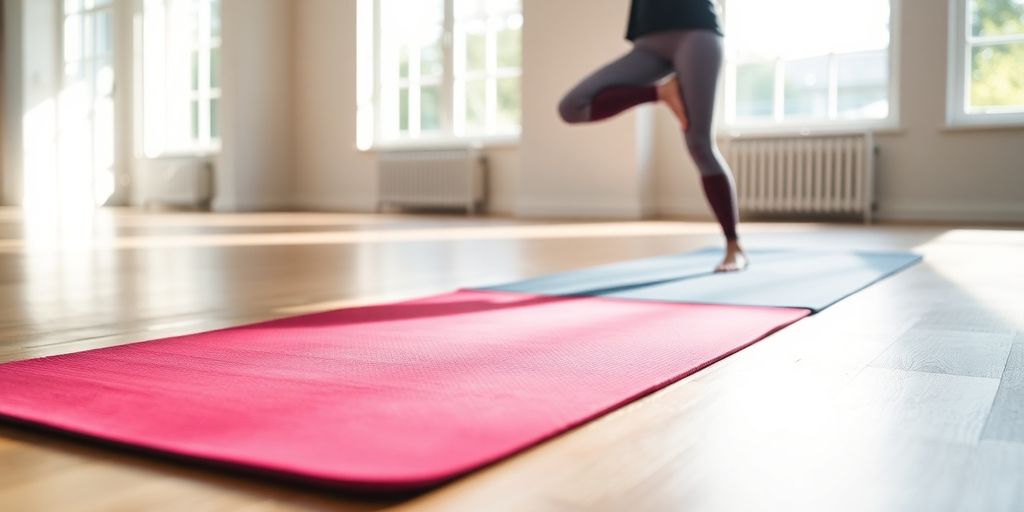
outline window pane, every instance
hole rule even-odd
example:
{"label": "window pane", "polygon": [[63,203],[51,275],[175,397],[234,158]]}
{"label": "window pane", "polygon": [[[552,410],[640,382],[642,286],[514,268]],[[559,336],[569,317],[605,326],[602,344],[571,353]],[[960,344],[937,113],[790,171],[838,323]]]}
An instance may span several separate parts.
{"label": "window pane", "polygon": [[441,119],[440,115],[441,105],[441,101],[440,86],[425,86],[421,88],[420,125],[422,131],[436,131],[440,129],[441,125]]}
{"label": "window pane", "polygon": [[198,91],[199,87],[199,51],[192,51],[191,54],[191,89],[194,91]]}
{"label": "window pane", "polygon": [[399,91],[399,130],[406,133],[409,129],[409,88],[401,88]]}
{"label": "window pane", "polygon": [[827,57],[814,57],[785,63],[784,113],[786,118],[795,117],[805,118],[809,117],[818,118],[828,118],[829,63]]}
{"label": "window pane", "polygon": [[215,98],[209,101],[210,130],[210,137],[214,139],[219,138],[219,125],[218,118],[219,100]]}
{"label": "window pane", "polygon": [[521,0],[456,0],[455,8],[456,18],[461,19],[476,17],[477,18],[485,18],[491,15],[502,15],[513,13],[521,12]]}
{"label": "window pane", "polygon": [[1024,55],[1024,42],[976,47],[971,50],[970,108],[1003,107],[1024,107]]}
{"label": "window pane", "polygon": [[83,0],[64,0],[64,13],[66,14],[78,12],[82,9]]}
{"label": "window pane", "polygon": [[111,97],[96,97],[93,101],[93,110],[92,114],[94,125],[93,130],[93,160],[94,168],[102,169],[112,167],[114,163],[115,145],[114,136],[115,122],[114,103]]}
{"label": "window pane", "polygon": [[487,15],[487,0],[456,0],[455,5],[455,13],[456,19],[481,18],[485,18]]}
{"label": "window pane", "polygon": [[520,126],[521,105],[520,82],[519,78],[504,78],[497,81],[497,119],[498,129],[503,132],[514,131],[518,131]]}
{"label": "window pane", "polygon": [[769,120],[773,118],[775,82],[775,63],[767,62],[737,66],[736,81],[736,115],[739,120]]}
{"label": "window pane", "polygon": [[82,47],[82,23],[83,17],[76,15],[65,18],[64,27],[64,59],[67,61],[80,60],[85,56]]}
{"label": "window pane", "polygon": [[96,32],[96,54],[100,56],[110,56],[113,52],[113,38],[112,15],[110,10],[99,11],[95,14]]}
{"label": "window pane", "polygon": [[499,32],[497,38],[497,66],[500,68],[513,68],[518,69],[521,65],[521,16],[516,16],[517,20],[507,21],[505,29]]}
{"label": "window pane", "polygon": [[426,33],[425,38],[421,47],[421,66],[420,75],[425,78],[430,77],[440,77],[443,73],[443,69],[444,57],[442,43],[442,28],[439,26],[433,30]]}
{"label": "window pane", "polygon": [[[444,16],[444,0],[381,0],[381,61],[382,77],[386,82],[396,79],[414,79],[418,66],[420,75],[427,73],[434,75],[440,75],[439,67],[443,65],[443,58],[439,58],[441,34]],[[421,61],[413,62],[418,54]]]}
{"label": "window pane", "polygon": [[399,78],[404,79],[408,79],[410,76],[410,62],[409,49],[407,46],[403,46],[398,49],[399,55]]}
{"label": "window pane", "polygon": [[[888,58],[890,39],[890,0],[729,0],[725,5],[727,58],[735,79],[735,97],[727,99],[737,122],[769,122],[776,119],[824,122],[841,119],[885,118],[888,114],[889,93]],[[775,62],[782,64],[781,83],[776,87]],[[781,94],[782,112],[774,112],[776,99]]]}
{"label": "window pane", "polygon": [[210,87],[214,89],[220,87],[219,76],[219,67],[220,47],[210,49]]}
{"label": "window pane", "polygon": [[192,0],[188,6],[189,13],[188,20],[188,28],[189,40],[192,46],[198,46],[200,41],[199,22],[200,0]]}
{"label": "window pane", "polygon": [[480,133],[484,131],[486,124],[486,80],[473,80],[465,82],[465,97],[466,101],[465,110],[465,125],[467,133]]}
{"label": "window pane", "polygon": [[[520,125],[521,95],[518,75],[521,68],[522,0],[378,0],[380,36],[378,47],[378,90],[384,91],[377,109],[381,117],[379,125],[385,138],[402,138],[428,132],[445,135],[475,136],[498,130],[507,133],[517,131]],[[444,26],[451,26],[453,39],[450,47],[443,44]],[[453,19],[445,19],[445,5],[452,7]]]}
{"label": "window pane", "polygon": [[1024,0],[970,0],[971,24],[973,36],[994,36],[1020,34],[1024,34]]}
{"label": "window pane", "polygon": [[153,156],[165,151],[187,151],[211,149],[208,144],[219,133],[218,101],[210,96],[219,94],[220,83],[219,64],[221,51],[214,40],[211,48],[209,34],[199,35],[200,24],[206,30],[215,31],[218,25],[212,17],[207,26],[207,18],[216,14],[217,0],[147,0],[142,3],[143,79],[143,105],[144,145],[147,155]]}
{"label": "window pane", "polygon": [[889,65],[887,51],[874,51],[843,55],[837,55],[838,93],[838,116],[847,119],[878,119],[887,117],[889,108],[888,95],[888,77]]}
{"label": "window pane", "polygon": [[193,100],[191,103],[191,139],[194,141],[198,140],[200,136],[200,122],[199,118],[200,116],[199,105],[198,101]]}
{"label": "window pane", "polygon": [[521,12],[521,0],[490,0],[486,2],[490,12],[498,14],[518,13]]}
{"label": "window pane", "polygon": [[210,34],[212,38],[219,38],[221,35],[221,14],[220,0],[211,0],[210,4],[211,12],[210,25],[211,23]]}
{"label": "window pane", "polygon": [[94,95],[99,96],[111,97],[114,95],[115,81],[115,74],[113,65],[109,57],[103,61],[99,61],[94,64]]}
{"label": "window pane", "polygon": [[473,72],[481,72],[486,70],[486,35],[484,23],[472,23],[466,25],[465,46],[465,70]]}
{"label": "window pane", "polygon": [[82,38],[81,43],[81,51],[84,58],[88,59],[95,55],[95,27],[92,17],[83,15],[78,17],[81,21]]}

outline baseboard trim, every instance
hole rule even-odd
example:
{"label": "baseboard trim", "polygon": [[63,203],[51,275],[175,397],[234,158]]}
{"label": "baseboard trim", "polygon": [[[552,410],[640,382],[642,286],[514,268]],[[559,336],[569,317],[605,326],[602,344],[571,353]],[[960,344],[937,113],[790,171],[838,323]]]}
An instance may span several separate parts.
{"label": "baseboard trim", "polygon": [[552,218],[637,220],[645,217],[645,209],[638,203],[606,202],[585,202],[587,203],[562,201],[536,200],[532,201],[520,201],[515,209],[515,217],[526,218]]}
{"label": "baseboard trim", "polygon": [[951,201],[944,201],[940,204],[929,202],[902,202],[897,205],[883,205],[877,214],[880,220],[903,221],[975,222],[1024,223],[1024,201],[1017,203],[999,202]]}
{"label": "baseboard trim", "polygon": [[[876,218],[881,221],[950,222],[977,222],[1024,223],[1024,203],[985,203],[962,201],[960,202],[944,202],[938,205],[934,203],[911,203],[903,202],[897,205],[889,206],[883,205],[876,214]],[[686,203],[658,207],[658,215],[705,220],[714,220],[705,204],[695,205]]]}

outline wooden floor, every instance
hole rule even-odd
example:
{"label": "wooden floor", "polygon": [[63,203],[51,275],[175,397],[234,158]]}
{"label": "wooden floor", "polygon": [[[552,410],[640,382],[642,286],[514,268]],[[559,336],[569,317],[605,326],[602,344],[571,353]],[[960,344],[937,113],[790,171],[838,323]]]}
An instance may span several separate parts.
{"label": "wooden floor", "polygon": [[[912,249],[924,253],[926,261],[675,385],[565,435],[431,493],[398,502],[362,500],[143,457],[0,425],[0,511],[268,510],[455,510],[478,511],[609,510],[1024,511],[1024,231],[1011,229],[789,224],[748,224],[745,229],[748,246]],[[712,224],[678,222],[548,223],[450,217],[295,214],[223,215],[110,211],[64,217],[0,210],[0,362],[70,352],[351,305],[395,300],[602,263],[687,250],[719,242]]]}

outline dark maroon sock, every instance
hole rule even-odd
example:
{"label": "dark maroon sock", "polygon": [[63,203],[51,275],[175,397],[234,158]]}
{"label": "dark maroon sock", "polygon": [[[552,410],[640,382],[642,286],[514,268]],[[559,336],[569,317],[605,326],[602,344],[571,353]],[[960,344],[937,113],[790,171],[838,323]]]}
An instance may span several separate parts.
{"label": "dark maroon sock", "polygon": [[719,222],[727,240],[734,241],[738,239],[736,228],[738,216],[738,211],[735,190],[730,174],[717,174],[719,175],[703,176],[702,181],[705,194],[715,215]]}
{"label": "dark maroon sock", "polygon": [[652,102],[657,100],[656,86],[614,86],[605,89],[595,95],[591,102],[590,109],[590,120],[595,121],[611,117],[629,108],[643,103]]}

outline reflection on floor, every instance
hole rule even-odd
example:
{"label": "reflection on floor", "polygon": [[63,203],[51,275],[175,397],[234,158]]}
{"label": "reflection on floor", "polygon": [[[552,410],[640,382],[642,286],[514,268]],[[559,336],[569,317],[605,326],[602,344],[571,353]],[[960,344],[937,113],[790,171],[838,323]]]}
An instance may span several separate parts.
{"label": "reflection on floor", "polygon": [[[925,254],[925,262],[793,326],[687,380],[548,443],[424,496],[393,502],[342,496],[127,454],[8,427],[0,427],[0,504],[12,510],[306,510],[373,510],[395,505],[407,510],[1024,510],[1024,293],[1024,242],[1023,230],[802,224],[747,224],[743,232],[748,246],[869,249],[912,249]],[[16,210],[0,210],[0,360],[15,360],[181,334],[305,312],[400,299],[628,259],[689,250],[719,243],[713,224],[664,221],[624,222],[527,222],[504,219],[356,214],[212,214],[103,211],[86,215],[26,215]]]}

